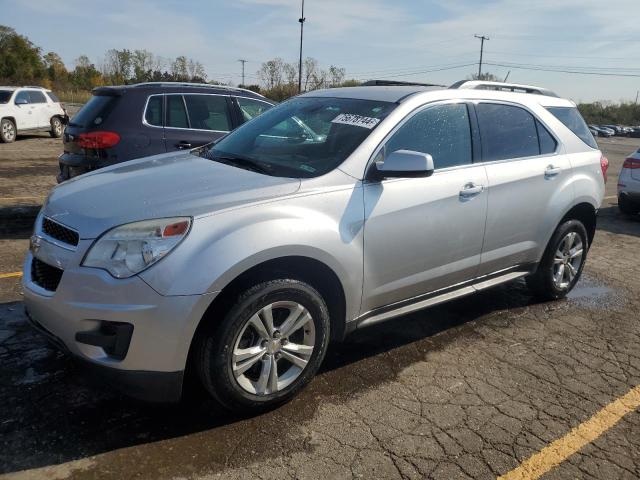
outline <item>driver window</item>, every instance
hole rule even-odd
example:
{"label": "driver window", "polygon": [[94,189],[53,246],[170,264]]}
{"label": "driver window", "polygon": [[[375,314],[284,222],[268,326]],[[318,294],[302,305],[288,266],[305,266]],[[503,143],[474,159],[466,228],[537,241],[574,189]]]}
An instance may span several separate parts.
{"label": "driver window", "polygon": [[26,103],[30,103],[30,99],[29,94],[27,91],[20,91],[16,96],[15,102],[17,103],[19,101],[26,101]]}
{"label": "driver window", "polygon": [[466,104],[458,103],[431,106],[417,113],[401,126],[386,143],[384,150],[388,153],[403,149],[429,154],[433,157],[435,169],[439,169],[472,163],[472,146],[471,133],[468,110]]}

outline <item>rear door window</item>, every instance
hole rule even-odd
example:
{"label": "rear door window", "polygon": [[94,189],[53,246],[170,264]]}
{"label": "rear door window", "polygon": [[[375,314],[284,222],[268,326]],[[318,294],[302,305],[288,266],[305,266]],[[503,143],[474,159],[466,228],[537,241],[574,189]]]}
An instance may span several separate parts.
{"label": "rear door window", "polygon": [[247,121],[264,112],[272,107],[272,105],[266,102],[256,100],[243,97],[237,97],[238,104],[242,115],[243,121]]}
{"label": "rear door window", "polygon": [[176,128],[189,128],[189,124],[182,95],[167,95],[167,111],[166,126]]}
{"label": "rear door window", "polygon": [[520,158],[540,155],[540,149],[535,118],[527,111],[519,107],[510,105],[486,103],[480,103],[476,107],[479,123],[482,145],[483,161],[491,161]]}
{"label": "rear door window", "polygon": [[598,149],[598,145],[577,108],[573,107],[547,107],[547,110],[555,116],[559,120],[586,144],[592,148]]}
{"label": "rear door window", "polygon": [[413,116],[392,135],[385,147],[386,154],[403,149],[429,154],[433,157],[435,169],[439,169],[472,163],[472,147],[471,132],[467,104],[459,104],[446,104],[429,107]]}
{"label": "rear door window", "polygon": [[162,127],[163,118],[163,96],[159,95],[155,95],[150,97],[146,107],[145,116],[145,120],[149,125]]}
{"label": "rear door window", "polygon": [[0,104],[4,104],[8,103],[11,97],[13,92],[8,90],[0,90]]}
{"label": "rear door window", "polygon": [[88,127],[101,125],[108,117],[115,107],[119,97],[106,95],[94,95],[79,111],[72,119],[70,123],[71,126]]}
{"label": "rear door window", "polygon": [[29,91],[30,103],[36,104],[41,103],[46,103],[46,99],[43,93],[39,91]]}
{"label": "rear door window", "polygon": [[190,128],[194,129],[220,131],[228,132],[231,128],[230,113],[226,96],[200,94],[200,95],[190,94],[192,95],[184,95],[190,123]]}

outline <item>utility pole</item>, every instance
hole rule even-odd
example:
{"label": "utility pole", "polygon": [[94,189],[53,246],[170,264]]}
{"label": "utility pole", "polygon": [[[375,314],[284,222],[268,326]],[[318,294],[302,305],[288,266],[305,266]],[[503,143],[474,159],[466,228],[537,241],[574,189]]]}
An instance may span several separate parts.
{"label": "utility pole", "polygon": [[305,20],[304,13],[304,0],[302,0],[301,16],[298,21],[299,21],[301,29],[300,32],[300,41],[299,64],[299,81],[298,90],[300,94],[302,91],[302,59],[303,37],[303,29]]}
{"label": "utility pole", "polygon": [[490,40],[490,38],[486,36],[482,35],[482,36],[476,34],[474,37],[477,38],[481,40],[480,56],[479,65],[478,76],[478,80],[481,80],[482,71],[483,51],[484,44],[485,40]]}
{"label": "utility pole", "polygon": [[242,64],[242,85],[244,88],[245,84],[245,63],[248,61],[245,59],[241,59],[237,60]]}
{"label": "utility pole", "polygon": [[638,90],[636,96],[635,103],[637,106],[638,102],[638,98],[640,94],[640,90]]}

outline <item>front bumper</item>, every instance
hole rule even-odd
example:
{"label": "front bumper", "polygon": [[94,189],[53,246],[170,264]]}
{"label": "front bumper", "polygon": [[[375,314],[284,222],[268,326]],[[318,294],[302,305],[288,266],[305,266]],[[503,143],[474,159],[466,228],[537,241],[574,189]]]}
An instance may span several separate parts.
{"label": "front bumper", "polygon": [[[24,266],[23,283],[25,305],[33,324],[57,344],[99,372],[115,381],[129,395],[147,400],[176,400],[179,395],[190,346],[196,327],[215,295],[162,296],[137,276],[127,279],[116,279],[103,270],[77,266],[91,241],[81,240],[77,253],[58,253],[59,264],[65,268],[55,292],[46,290],[35,283],[31,277],[32,254],[28,253]],[[107,347],[87,343],[87,337],[99,335],[105,325],[124,324],[132,327],[126,350],[115,353]],[[59,247],[43,243],[37,255],[40,260],[52,264]]]}

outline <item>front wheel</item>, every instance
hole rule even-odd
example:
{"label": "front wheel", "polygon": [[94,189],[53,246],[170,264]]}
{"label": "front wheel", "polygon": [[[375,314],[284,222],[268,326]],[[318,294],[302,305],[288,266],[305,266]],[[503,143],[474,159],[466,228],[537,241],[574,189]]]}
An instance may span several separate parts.
{"label": "front wheel", "polygon": [[16,126],[11,120],[7,119],[3,119],[0,123],[0,140],[4,143],[10,143],[16,140]]}
{"label": "front wheel", "polygon": [[301,281],[289,279],[279,279],[258,284],[241,294],[218,325],[210,326],[201,333],[196,345],[196,365],[199,376],[206,390],[217,400],[228,409],[241,412],[256,412],[276,406],[290,399],[308,383],[317,371],[324,357],[329,341],[329,315],[325,301],[313,287]]}
{"label": "front wheel", "polygon": [[53,117],[50,122],[51,128],[50,133],[51,137],[55,138],[59,138],[62,136],[64,127],[63,126],[62,122],[59,117]]}
{"label": "front wheel", "polygon": [[536,272],[527,278],[527,284],[537,296],[549,300],[564,298],[573,288],[579,279],[585,264],[588,250],[588,236],[584,226],[579,220],[570,220],[561,224],[556,230],[549,243]]}

